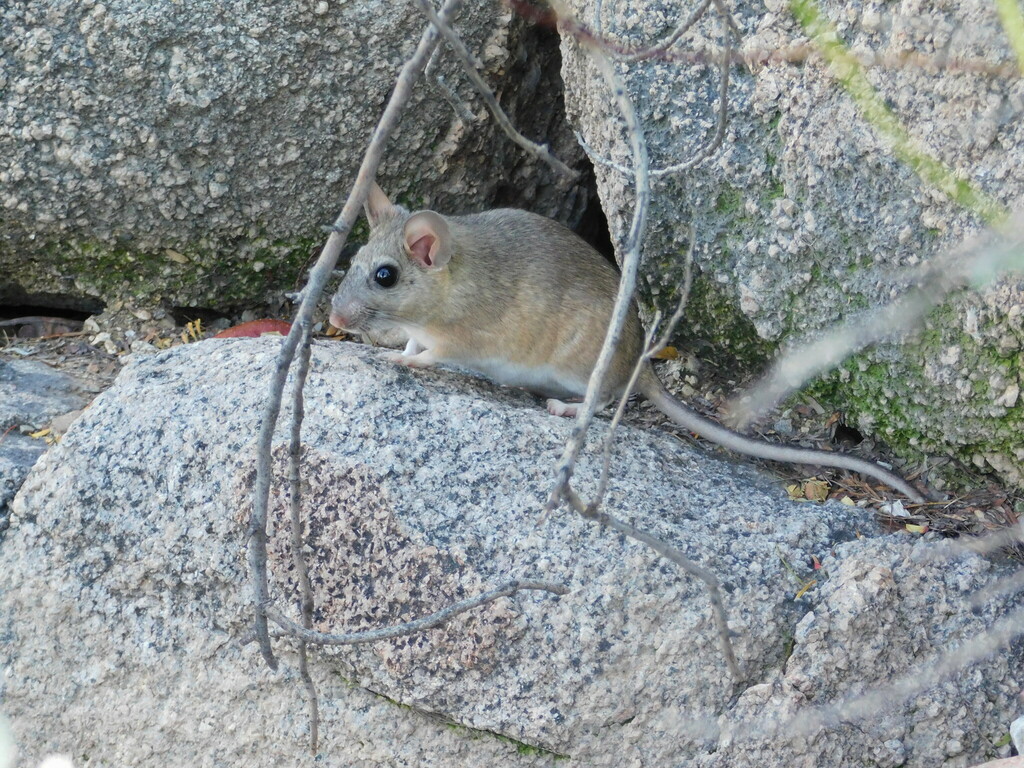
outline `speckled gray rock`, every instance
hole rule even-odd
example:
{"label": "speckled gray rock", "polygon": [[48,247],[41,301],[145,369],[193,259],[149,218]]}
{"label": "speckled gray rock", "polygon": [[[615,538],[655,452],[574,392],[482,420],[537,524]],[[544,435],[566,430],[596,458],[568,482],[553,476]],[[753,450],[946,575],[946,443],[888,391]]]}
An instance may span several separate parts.
{"label": "speckled gray rock", "polygon": [[[376,349],[336,343],[316,346],[306,395],[304,515],[309,516],[308,556],[317,593],[317,626],[346,632],[420,615],[514,576],[547,578],[571,589],[565,597],[517,594],[417,637],[314,655],[312,670],[322,697],[322,752],[331,765],[653,766],[766,764],[824,764],[841,752],[894,765],[933,766],[954,731],[964,758],[980,755],[1006,721],[1024,668],[1018,647],[905,704],[894,701],[883,717],[802,736],[753,738],[738,716],[759,715],[780,697],[788,715],[929,665],[933,653],[981,632],[1008,608],[997,598],[972,613],[966,599],[1001,575],[990,563],[940,542],[883,536],[861,509],[791,503],[766,477],[712,458],[663,434],[622,429],[607,508],[681,548],[722,577],[738,654],[749,679],[734,703],[702,588],[641,548],[565,512],[539,523],[540,509],[570,423],[550,417],[534,398],[449,371],[411,371],[387,362]],[[91,765],[313,765],[306,751],[306,711],[288,647],[278,644],[286,665],[279,675],[266,671],[254,646],[237,646],[250,623],[243,536],[253,478],[252,445],[278,343],[266,339],[204,341],[133,362],[35,468],[16,500],[13,525],[0,551],[0,637],[7,652],[0,701],[28,758],[53,750],[88,756]],[[283,519],[286,491],[272,491],[270,566],[275,596],[292,593]],[[578,467],[577,488],[586,495],[594,488],[599,464],[590,456]],[[813,574],[818,586],[795,595]],[[275,449],[282,470],[284,442]]]}
{"label": "speckled gray rock", "polygon": [[[783,0],[730,3],[744,34],[740,52],[758,62],[752,72],[734,67],[729,130],[722,149],[696,169],[655,183],[645,253],[648,294],[671,311],[691,222],[696,230],[695,256],[702,273],[683,334],[714,338],[750,371],[761,369],[763,353],[895,297],[915,268],[978,229],[979,219],[924,183],[889,151],[818,57],[806,63],[799,50],[805,39]],[[859,356],[825,382],[819,391],[847,409],[864,430],[886,440],[907,455],[932,452],[998,471],[1004,480],[1024,488],[1024,299],[1024,283],[1018,277],[956,299],[931,315],[925,328],[902,346],[886,346]],[[870,68],[868,78],[922,148],[979,189],[1010,206],[1024,194],[1024,81],[991,71],[1016,66],[991,2],[960,0],[938,4],[824,1],[820,5],[855,53],[890,58],[918,54],[935,63],[963,57],[968,64],[934,71],[911,64]],[[718,75],[714,68],[663,60],[619,66],[648,133],[653,168],[687,161],[713,134]],[[598,154],[623,162],[629,157],[604,86],[575,43],[565,41],[563,52],[568,114]],[[623,4],[579,0],[573,4],[583,20],[630,47],[648,44],[669,34],[683,11],[678,4],[652,0]],[[633,212],[630,180],[600,165],[597,186],[615,238],[624,235]],[[676,47],[715,53],[722,30],[712,11]],[[763,64],[771,52],[784,60]]]}
{"label": "speckled gray rock", "polygon": [[84,392],[74,378],[37,361],[0,358],[0,540],[8,527],[9,506],[16,492],[39,456],[44,452],[46,445],[43,441],[31,438],[19,431],[18,427],[43,428],[54,417],[82,407],[91,399],[91,395]]}
{"label": "speckled gray rock", "polygon": [[[0,300],[30,294],[114,298],[125,293],[153,303],[217,308],[256,304],[273,289],[293,289],[295,277],[324,237],[320,227],[334,221],[402,64],[415,49],[425,22],[412,6],[379,0],[343,3],[315,0],[269,5],[236,0],[29,2],[0,4],[0,196]],[[421,83],[384,157],[381,183],[407,204],[438,203],[448,209],[481,207],[498,200],[525,205],[567,221],[577,221],[588,199],[584,189],[557,189],[546,166],[538,167],[502,136],[449,54],[442,56],[437,71],[481,119],[463,124],[435,85]],[[527,27],[497,2],[467,3],[456,25],[483,63],[486,77],[525,131],[552,143],[569,163],[580,156],[562,118],[555,35]]]}
{"label": "speckled gray rock", "polygon": [[10,504],[34,463],[45,450],[46,446],[42,441],[33,439],[14,430],[6,434],[0,444],[0,540],[2,540],[9,526]]}
{"label": "speckled gray rock", "polygon": [[41,428],[56,416],[81,407],[90,399],[76,379],[43,363],[34,360],[6,357],[0,359],[0,431],[10,426],[23,424]]}

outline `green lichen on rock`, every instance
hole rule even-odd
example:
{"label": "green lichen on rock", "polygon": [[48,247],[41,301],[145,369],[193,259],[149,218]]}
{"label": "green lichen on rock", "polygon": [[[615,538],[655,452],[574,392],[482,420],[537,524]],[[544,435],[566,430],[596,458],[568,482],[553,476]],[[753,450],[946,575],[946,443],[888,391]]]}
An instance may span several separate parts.
{"label": "green lichen on rock", "polygon": [[[76,239],[69,239],[34,245],[31,252],[0,253],[5,263],[10,263],[17,277],[17,287],[20,294],[53,293],[56,288],[68,297],[97,298],[107,302],[117,299],[127,299],[141,306],[152,304],[212,308],[225,312],[266,303],[276,291],[295,289],[303,270],[315,255],[319,240],[311,237],[287,241],[258,237],[232,245],[226,243],[178,245],[153,252],[141,252],[128,247]],[[4,291],[0,277],[0,292]]]}
{"label": "green lichen on rock", "polygon": [[[808,389],[817,398],[846,409],[851,421],[890,445],[900,456],[919,461],[930,455],[951,455],[968,467],[997,471],[1006,481],[1018,485],[1024,483],[1024,407],[1019,393],[1024,376],[1024,337],[1008,340],[1002,350],[993,345],[987,334],[1005,329],[1005,324],[979,327],[973,334],[962,331],[957,322],[969,300],[963,299],[932,312],[924,329],[912,335],[900,348],[885,346],[860,353]],[[953,464],[938,469],[945,481],[955,487],[968,485],[967,474]]]}
{"label": "green lichen on rock", "polygon": [[[723,368],[733,371],[763,368],[772,353],[773,345],[759,337],[748,319],[730,303],[724,299],[722,287],[705,274],[695,274],[684,318],[676,328],[675,336],[681,345],[687,346],[696,340],[709,344],[712,350],[707,356],[720,361],[730,361]],[[671,314],[679,297],[670,296],[658,301],[663,313]]]}
{"label": "green lichen on rock", "polygon": [[458,733],[468,739],[474,740],[481,739],[490,739],[514,747],[517,754],[530,757],[545,758],[553,762],[569,759],[570,755],[564,755],[542,747],[526,743],[495,731],[477,728],[459,723],[448,721],[444,723],[446,729]]}
{"label": "green lichen on rock", "polygon": [[715,199],[714,208],[715,212],[723,215],[732,214],[736,214],[742,210],[743,195],[741,190],[725,184],[722,189]]}

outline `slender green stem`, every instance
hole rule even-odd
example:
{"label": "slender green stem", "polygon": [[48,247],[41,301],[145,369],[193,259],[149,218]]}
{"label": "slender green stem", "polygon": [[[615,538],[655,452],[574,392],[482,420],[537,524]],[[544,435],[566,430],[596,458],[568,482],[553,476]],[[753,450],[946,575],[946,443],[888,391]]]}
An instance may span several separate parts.
{"label": "slender green stem", "polygon": [[1024,13],[1021,8],[1019,0],[996,0],[996,7],[1000,21],[1014,51],[1022,75],[1024,75]]}
{"label": "slender green stem", "polygon": [[863,68],[839,37],[834,27],[821,13],[815,0],[791,0],[789,8],[831,66],[835,77],[854,100],[864,117],[888,143],[896,156],[918,174],[923,181],[940,190],[959,204],[976,213],[989,224],[997,224],[1006,218],[1008,211],[1001,203],[973,186],[969,181],[955,177],[955,173],[923,150],[910,136],[897,117],[885,103],[868,80]]}

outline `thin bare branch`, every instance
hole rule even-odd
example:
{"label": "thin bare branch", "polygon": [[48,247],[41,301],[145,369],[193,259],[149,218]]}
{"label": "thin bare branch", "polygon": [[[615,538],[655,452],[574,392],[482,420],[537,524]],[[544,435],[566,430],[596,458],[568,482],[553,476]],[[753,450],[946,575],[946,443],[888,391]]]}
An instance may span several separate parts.
{"label": "thin bare branch", "polygon": [[[852,56],[864,67],[904,71],[914,69],[935,72],[964,73],[1009,80],[1016,80],[1024,76],[1015,62],[994,63],[984,58],[938,56],[910,51],[901,51],[897,53],[880,53],[859,48]],[[732,54],[732,64],[749,68],[774,63],[801,64],[822,58],[821,52],[813,45],[798,43],[769,49],[749,49]],[[599,46],[615,57],[627,57],[638,51],[604,35],[600,26],[596,23],[593,28],[578,23],[563,26],[563,33],[585,44]],[[533,5],[527,0],[503,0],[507,5],[525,19],[540,26],[556,26],[556,15],[548,10]],[[713,51],[669,49],[660,54],[659,61],[676,63],[709,65],[715,62],[717,54]],[[730,14],[726,17],[737,40],[742,39],[742,32]]]}
{"label": "thin bare branch", "polygon": [[[997,64],[985,59],[968,57],[949,57],[939,58],[933,55],[909,51],[894,53],[880,53],[867,50],[860,49],[849,53],[862,67],[898,71],[906,71],[915,69],[936,73],[942,72],[971,74],[986,77],[1017,81],[1022,76],[1013,63]],[[780,63],[802,63],[822,58],[816,47],[804,44],[796,44],[773,51],[752,50],[744,54],[744,59],[753,64]]]}
{"label": "thin bare branch", "polygon": [[[280,410],[286,376],[304,328],[309,324],[317,301],[330,276],[347,237],[359,214],[377,170],[383,149],[411,95],[413,86],[421,74],[431,53],[439,41],[439,34],[432,24],[425,29],[415,52],[403,67],[384,112],[374,131],[357,175],[356,182],[310,275],[296,319],[279,352],[262,418],[255,450],[257,471],[253,492],[253,510],[247,530],[248,563],[252,580],[256,633],[262,655],[269,667],[276,670],[277,666],[270,643],[266,612],[269,601],[267,580],[266,549],[267,541],[266,526],[271,475],[271,445]],[[446,20],[453,18],[462,0],[447,0],[439,16]]]}
{"label": "thin bare branch", "polygon": [[[681,163],[664,168],[650,169],[649,174],[651,179],[655,180],[687,171],[701,163],[720,147],[724,139],[728,122],[728,114],[730,71],[734,57],[733,53],[730,27],[726,25],[723,30],[722,50],[719,59],[719,68],[720,74],[718,116],[715,133],[709,141],[689,159]],[[575,132],[576,139],[593,163],[613,169],[627,178],[633,178],[633,170],[600,155],[588,144],[579,132]],[[710,4],[713,0],[707,0],[705,5]]]}
{"label": "thin bare branch", "polygon": [[731,30],[727,24],[723,31],[722,51],[720,69],[718,120],[715,133],[711,140],[690,159],[682,163],[664,168],[650,171],[652,178],[659,178],[684,172],[693,168],[706,159],[720,147],[724,139],[728,122],[728,100],[732,52]]}
{"label": "thin bare branch", "polygon": [[[640,375],[649,360],[646,351],[638,360],[634,366],[624,391],[619,399],[616,410],[605,433],[602,450],[602,470],[597,489],[593,497],[586,505],[588,510],[592,513],[596,513],[603,501],[611,475],[611,451],[617,429],[624,415],[629,399],[634,391]],[[660,320],[660,316],[655,318],[645,337],[645,349],[649,350],[652,346],[653,335]]]}
{"label": "thin bare branch", "polygon": [[482,66],[477,58],[471,53],[451,26],[436,13],[430,0],[417,0],[418,5],[430,21],[443,35],[448,45],[462,65],[465,72],[488,107],[500,127],[511,140],[532,155],[542,160],[569,180],[576,180],[580,175],[551,154],[545,146],[537,144],[523,136],[512,124],[489,87],[480,74],[479,70]]}
{"label": "thin bare branch", "polygon": [[646,545],[675,564],[688,574],[704,582],[708,592],[713,611],[713,616],[723,654],[734,681],[738,683],[743,679],[732,647],[727,613],[722,599],[720,585],[715,575],[709,570],[693,562],[680,552],[662,541],[606,513],[590,509],[571,489],[567,489],[566,494],[570,503],[579,514],[604,526],[610,528]]}
{"label": "thin bare branch", "polygon": [[477,118],[468,105],[461,99],[453,88],[449,86],[440,73],[437,72],[441,49],[439,45],[433,52],[425,70],[425,75],[435,86],[452,108],[458,118],[466,124],[477,122]]}
{"label": "thin bare branch", "polygon": [[716,8],[723,20],[728,27],[732,35],[738,43],[742,41],[743,37],[743,33],[723,0],[714,0]]}
{"label": "thin bare branch", "polygon": [[[627,315],[632,309],[644,229],[651,194],[648,176],[648,158],[645,138],[634,107],[622,82],[610,60],[600,48],[588,47],[588,53],[610,88],[625,124],[625,131],[630,144],[635,170],[635,200],[633,220],[626,240],[619,287],[613,312],[602,348],[589,381],[586,396],[578,411],[577,419],[556,471],[556,481],[546,506],[548,512],[558,505],[563,490],[567,489],[574,465],[597,407],[603,382],[620,339]],[[572,15],[561,0],[551,3],[559,15],[559,22],[574,23]]]}
{"label": "thin bare branch", "polygon": [[311,620],[314,608],[314,599],[307,566],[301,551],[304,545],[302,533],[301,506],[302,491],[301,486],[301,427],[304,416],[304,402],[303,393],[305,381],[308,374],[311,351],[311,339],[308,324],[303,332],[301,351],[292,390],[293,400],[289,462],[291,549],[300,591],[300,608],[304,621]]}
{"label": "thin bare branch", "polygon": [[[849,54],[865,69],[880,69],[903,72],[913,70],[935,73],[969,74],[995,79],[1014,81],[1021,79],[1022,75],[1014,63],[994,63],[985,59],[969,57],[948,57],[940,58],[934,55],[908,51],[896,53],[882,53],[859,49]],[[821,52],[813,45],[796,43],[774,49],[749,48],[732,54],[732,64],[751,68],[772,64],[784,64],[801,65],[823,59]],[[713,63],[718,56],[715,52],[707,50],[676,50],[666,51],[659,60],[666,63],[675,63],[691,65],[707,65]]]}
{"label": "thin bare branch", "polygon": [[602,34],[603,32],[601,14],[603,6],[603,0],[595,0],[594,9],[594,18],[593,25],[598,34]]}
{"label": "thin bare branch", "polygon": [[[300,608],[303,624],[306,628],[311,628],[314,608],[314,597],[304,556],[301,513],[302,490],[301,485],[301,427],[304,416],[304,387],[309,368],[311,352],[311,337],[308,323],[303,331],[296,375],[292,388],[292,413],[289,464],[291,549],[300,595]],[[310,711],[310,736],[311,754],[316,755],[318,743],[319,717],[318,695],[308,668],[306,643],[299,642],[299,672],[306,688]]]}
{"label": "thin bare branch", "polygon": [[633,170],[600,155],[588,143],[580,132],[573,131],[578,143],[587,155],[591,162],[611,169],[628,178],[632,178],[634,174]]}
{"label": "thin bare branch", "polygon": [[424,77],[431,78],[436,76],[436,70],[438,69],[441,58],[442,47],[436,46],[431,54],[424,71]]}
{"label": "thin bare branch", "polygon": [[693,262],[696,239],[696,231],[692,225],[689,228],[689,241],[684,263],[684,279],[676,309],[666,325],[656,343],[648,349],[647,355],[649,359],[664,349],[667,345],[676,327],[686,310],[692,289],[693,277]]}
{"label": "thin bare branch", "polygon": [[665,348],[675,328],[685,311],[692,288],[692,269],[695,232],[691,225],[689,237],[689,245],[685,259],[684,270],[684,279],[676,309],[655,343],[653,339],[658,330],[660,322],[660,314],[655,317],[645,338],[645,350],[634,366],[629,380],[604,437],[602,471],[597,490],[587,506],[591,512],[596,512],[603,502],[610,476],[611,460],[611,449],[615,433],[624,415],[628,401],[644,368],[656,354]]}
{"label": "thin bare branch", "polygon": [[[344,634],[322,633],[308,629],[292,621],[273,608],[268,607],[267,616],[282,628],[282,632],[275,633],[275,637],[293,637],[311,645],[334,646],[359,644],[381,641],[419,632],[439,626],[455,616],[522,590],[546,591],[558,595],[568,594],[568,589],[561,585],[535,580],[511,580],[493,589],[471,598],[450,605],[438,611],[415,620],[379,629]],[[242,641],[248,642],[250,637]]]}
{"label": "thin bare branch", "polygon": [[702,0],[699,6],[663,41],[652,46],[635,50],[621,57],[623,61],[630,62],[659,57],[669,50],[705,13],[713,0]]}

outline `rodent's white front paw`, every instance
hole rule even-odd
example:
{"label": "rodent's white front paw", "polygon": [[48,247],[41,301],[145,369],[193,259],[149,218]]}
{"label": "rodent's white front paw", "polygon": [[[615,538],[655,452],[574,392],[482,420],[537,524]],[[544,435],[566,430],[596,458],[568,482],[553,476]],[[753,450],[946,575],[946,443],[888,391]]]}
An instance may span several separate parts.
{"label": "rodent's white front paw", "polygon": [[547,400],[547,409],[549,413],[555,416],[566,417],[576,417],[578,410],[578,405],[567,403],[557,399],[551,398]]}
{"label": "rodent's white front paw", "polygon": [[422,346],[414,339],[410,337],[407,342],[402,354],[408,357],[415,355],[427,349],[423,346]]}
{"label": "rodent's white front paw", "polygon": [[411,368],[425,368],[432,367],[435,363],[435,359],[426,351],[413,355],[407,355],[401,352],[394,352],[386,354],[386,359],[392,362],[404,365]]}

